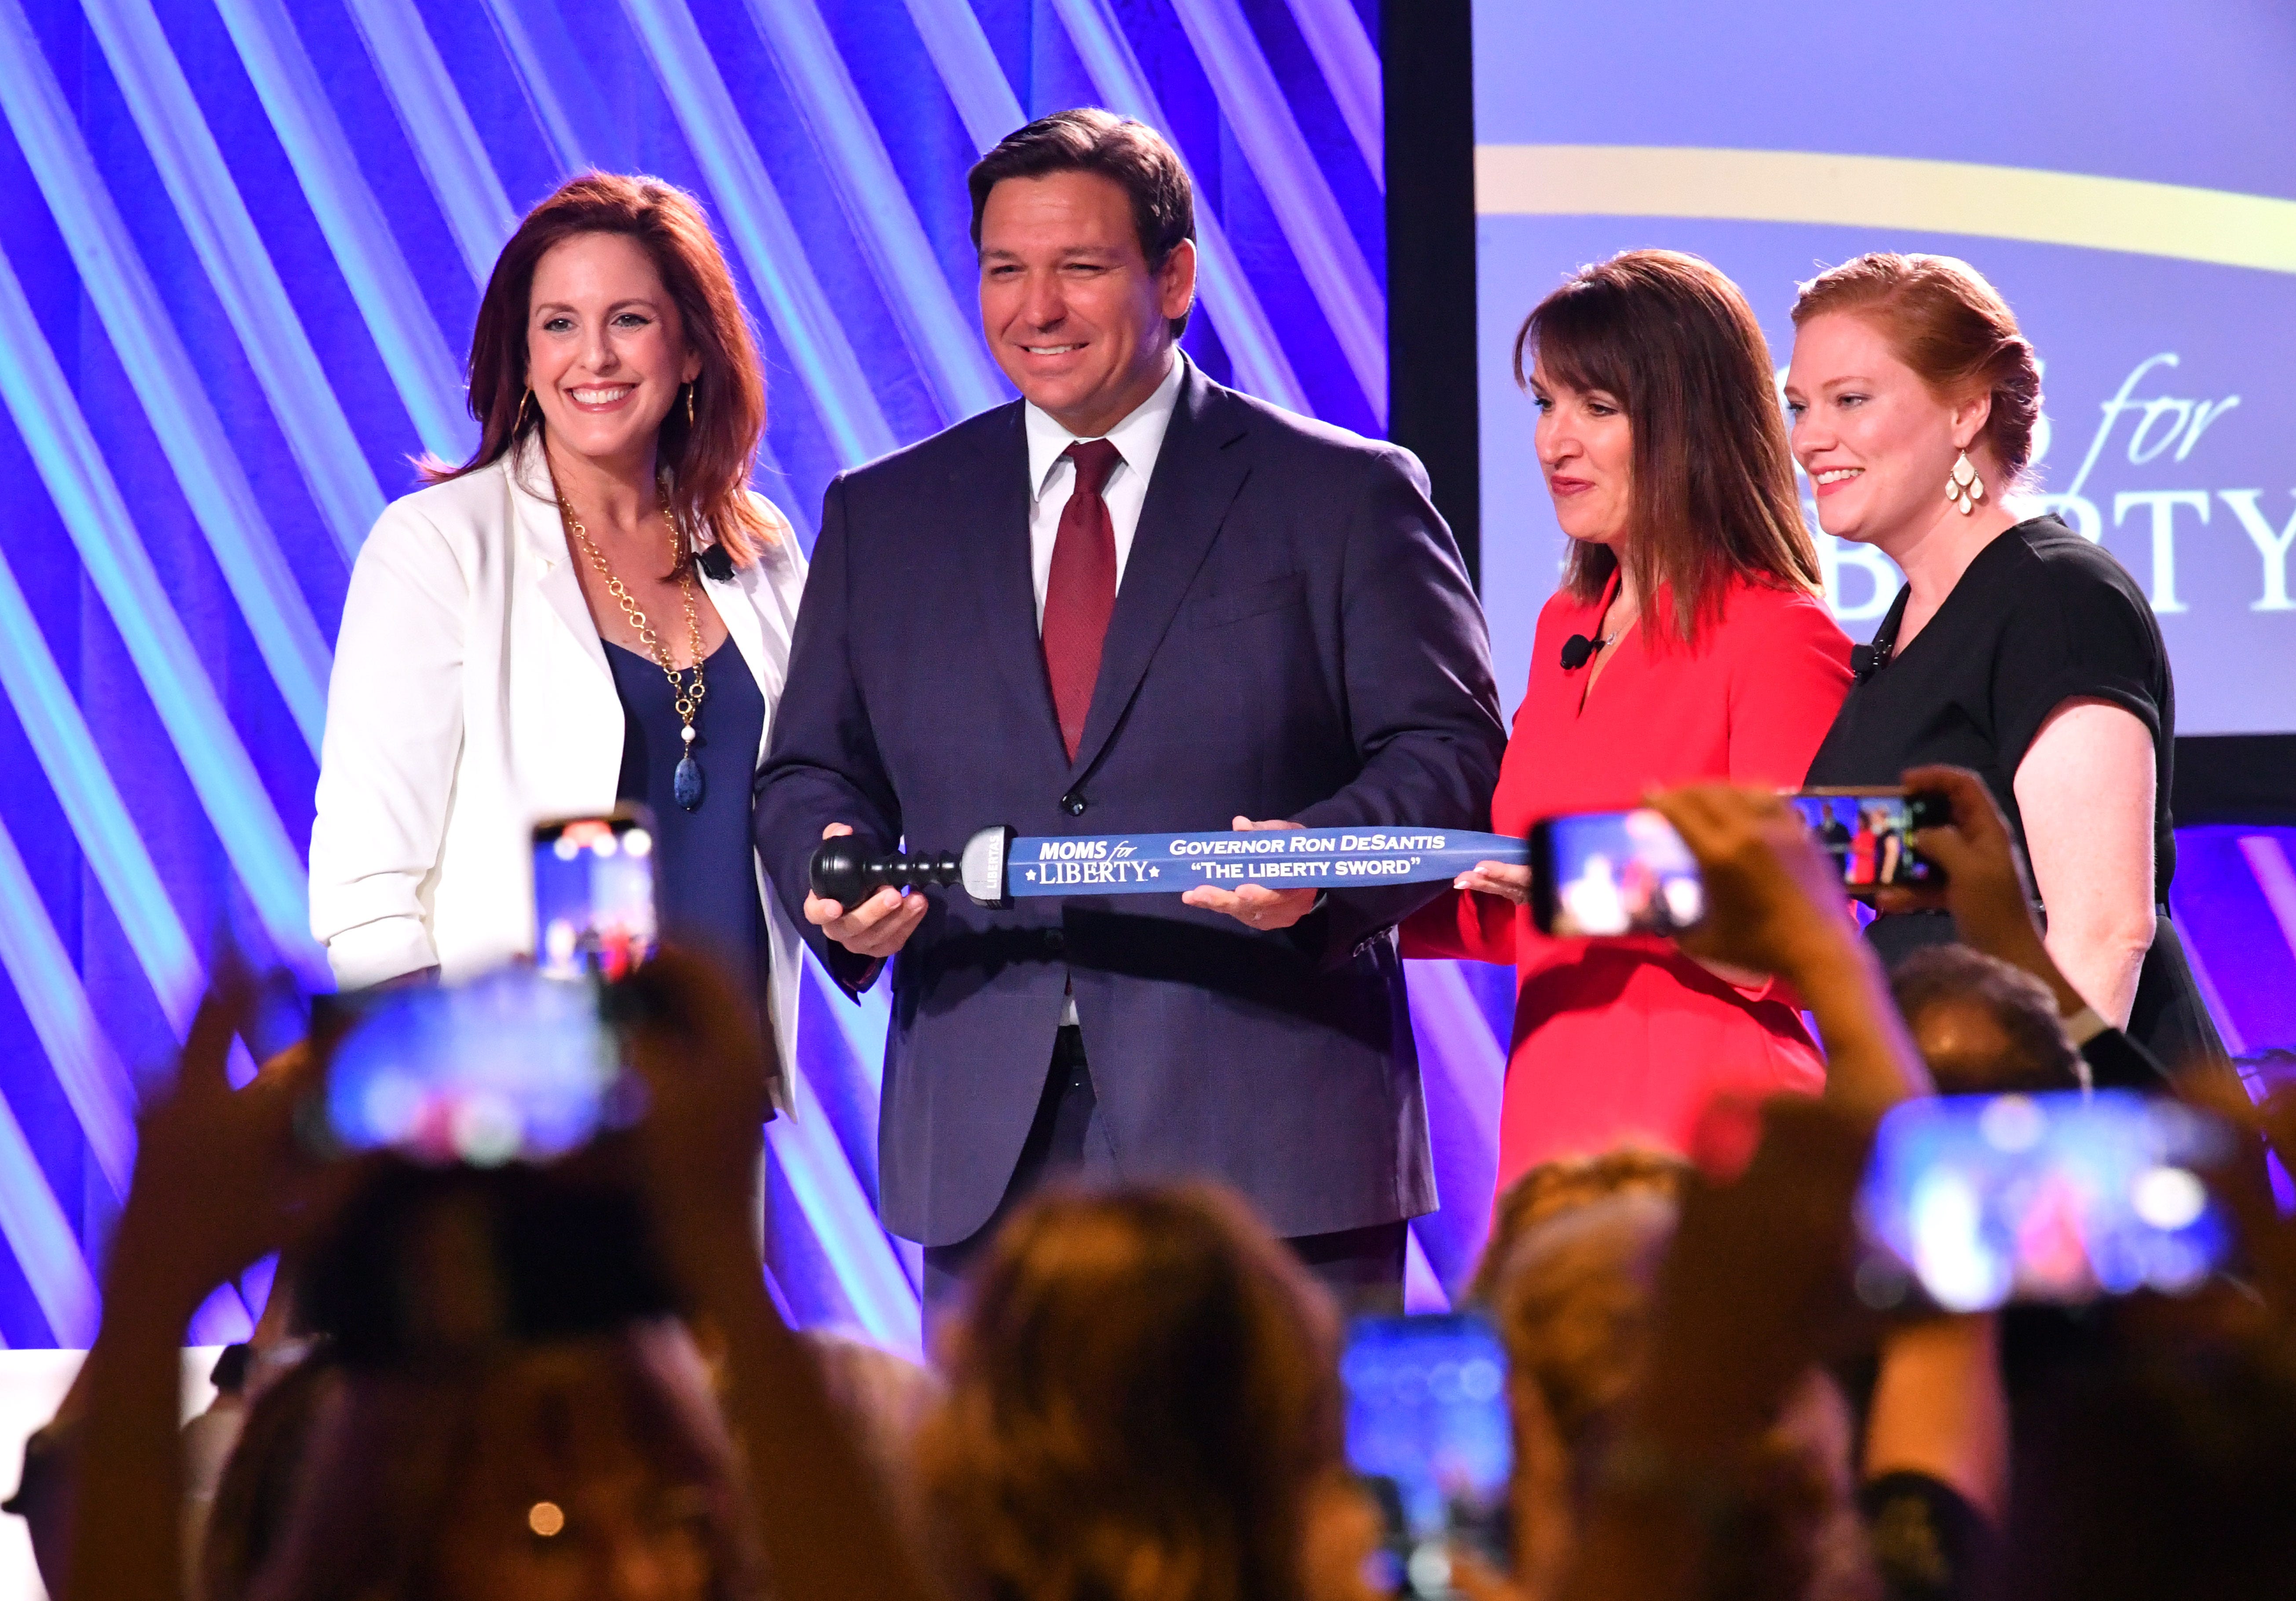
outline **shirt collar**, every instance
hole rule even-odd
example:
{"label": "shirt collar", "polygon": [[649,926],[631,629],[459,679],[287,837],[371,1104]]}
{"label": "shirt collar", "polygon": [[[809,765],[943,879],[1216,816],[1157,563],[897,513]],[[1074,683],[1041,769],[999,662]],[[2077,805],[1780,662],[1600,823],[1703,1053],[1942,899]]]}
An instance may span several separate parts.
{"label": "shirt collar", "polygon": [[[1151,396],[1103,436],[1117,447],[1124,465],[1146,479],[1151,477],[1177,400],[1177,395],[1187,358],[1176,349],[1168,371]],[[1024,405],[1031,499],[1041,496],[1052,471],[1068,447],[1081,439],[1030,402]]]}

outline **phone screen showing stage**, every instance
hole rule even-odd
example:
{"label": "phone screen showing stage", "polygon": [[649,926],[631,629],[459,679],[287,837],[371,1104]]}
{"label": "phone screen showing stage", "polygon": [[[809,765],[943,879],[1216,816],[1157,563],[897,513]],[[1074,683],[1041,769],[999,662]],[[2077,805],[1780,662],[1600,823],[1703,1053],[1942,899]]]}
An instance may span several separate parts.
{"label": "phone screen showing stage", "polygon": [[1356,1323],[1341,1367],[1347,1399],[1346,1435],[1349,1464],[1382,1511],[1386,1529],[1384,1592],[1428,1598],[1454,1597],[1451,1555],[1454,1542],[1465,1545],[1503,1571],[1507,1557],[1506,1507],[1513,1451],[1504,1347],[1487,1322],[1471,1315],[1368,1318]]}
{"label": "phone screen showing stage", "polygon": [[2215,1119],[2175,1101],[2127,1091],[2067,1092],[2030,1096],[1939,1097],[1907,1102],[1889,1112],[1880,1127],[1859,1200],[1859,1221],[1868,1249],[1857,1279],[1861,1298],[1880,1308],[1899,1303],[1915,1290],[1948,1311],[1978,1311],[2014,1301],[2075,1302],[2148,1288],[2170,1293],[2191,1290],[2223,1261],[2232,1239],[2227,1219],[2199,1173],[2229,1154],[2230,1133]]}
{"label": "phone screen showing stage", "polygon": [[1704,912],[1704,891],[1696,862],[1669,823],[1653,809],[1570,814],[1540,821],[1531,833],[1534,921],[1540,931],[1559,937],[1613,937],[1632,934],[1674,935],[1695,924]]}
{"label": "phone screen showing stage", "polygon": [[601,990],[596,980],[554,980],[519,966],[462,985],[375,990],[343,999],[354,1018],[329,1064],[324,1096],[326,1146],[338,1153],[390,1149],[424,1162],[490,1167],[513,1161],[545,1162],[580,1148],[602,1129],[627,1122],[635,1112],[633,1080],[625,1078],[619,1041],[601,1014]]}
{"label": "phone screen showing stage", "polygon": [[1950,823],[1950,806],[1941,796],[1890,791],[1818,791],[1789,797],[1835,863],[1845,889],[1854,897],[1887,887],[1931,888],[1943,885],[1943,870],[1914,850],[1913,836],[1920,828]]}
{"label": "phone screen showing stage", "polygon": [[627,807],[610,815],[546,822],[534,829],[533,851],[537,968],[554,978],[596,977],[611,981],[623,977],[652,954],[659,940],[652,818],[643,807]]}

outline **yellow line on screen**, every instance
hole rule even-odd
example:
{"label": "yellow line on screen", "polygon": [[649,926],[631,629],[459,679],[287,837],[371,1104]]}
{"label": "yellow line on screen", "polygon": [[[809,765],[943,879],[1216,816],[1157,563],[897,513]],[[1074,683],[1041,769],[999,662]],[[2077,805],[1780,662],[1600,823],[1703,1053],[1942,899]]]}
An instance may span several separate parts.
{"label": "yellow line on screen", "polygon": [[1476,152],[1477,210],[1482,216],[1618,216],[1687,218],[1884,228],[2030,241],[2296,274],[2296,200],[2128,179],[1962,162],[1796,152],[1589,145],[1482,145]]}

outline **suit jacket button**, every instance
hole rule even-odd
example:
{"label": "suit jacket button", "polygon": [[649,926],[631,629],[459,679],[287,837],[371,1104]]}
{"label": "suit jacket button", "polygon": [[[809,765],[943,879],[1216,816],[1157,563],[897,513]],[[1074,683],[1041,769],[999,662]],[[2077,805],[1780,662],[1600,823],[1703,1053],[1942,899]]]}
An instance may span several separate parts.
{"label": "suit jacket button", "polygon": [[1058,954],[1065,949],[1065,937],[1064,931],[1055,928],[1046,932],[1045,940],[1046,949],[1049,952]]}
{"label": "suit jacket button", "polygon": [[1061,797],[1058,803],[1062,810],[1072,817],[1084,815],[1087,808],[1086,799],[1079,792],[1072,791]]}

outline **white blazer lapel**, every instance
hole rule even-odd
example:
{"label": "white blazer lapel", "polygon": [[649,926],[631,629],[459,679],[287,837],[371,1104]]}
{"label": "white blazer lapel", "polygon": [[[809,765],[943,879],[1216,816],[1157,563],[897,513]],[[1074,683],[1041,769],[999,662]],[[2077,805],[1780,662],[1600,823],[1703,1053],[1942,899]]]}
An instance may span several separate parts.
{"label": "white blazer lapel", "polygon": [[531,441],[522,447],[510,476],[512,518],[525,558],[524,565],[551,608],[569,629],[601,676],[611,680],[611,675],[598,629],[581,587],[558,509],[548,491],[548,476],[540,461],[538,446]]}

